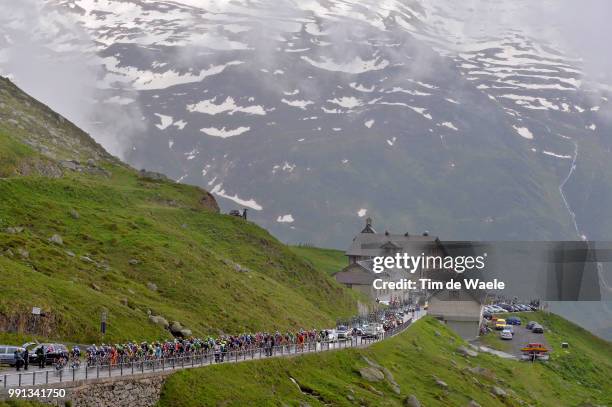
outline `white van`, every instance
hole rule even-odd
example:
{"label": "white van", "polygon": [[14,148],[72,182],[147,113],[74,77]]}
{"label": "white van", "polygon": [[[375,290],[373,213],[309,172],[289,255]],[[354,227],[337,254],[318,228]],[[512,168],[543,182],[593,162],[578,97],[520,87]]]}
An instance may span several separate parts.
{"label": "white van", "polygon": [[7,364],[11,366],[15,366],[15,361],[14,354],[15,350],[19,349],[19,347],[18,346],[6,345],[0,345],[0,364]]}

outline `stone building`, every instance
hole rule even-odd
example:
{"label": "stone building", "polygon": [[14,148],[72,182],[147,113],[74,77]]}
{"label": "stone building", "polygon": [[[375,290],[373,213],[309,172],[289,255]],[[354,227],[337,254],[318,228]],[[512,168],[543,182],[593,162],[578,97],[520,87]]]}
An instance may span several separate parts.
{"label": "stone building", "polygon": [[350,247],[345,253],[348,260],[348,265],[335,275],[336,280],[347,287],[367,294],[374,300],[385,302],[397,300],[402,302],[417,301],[423,293],[413,291],[401,290],[376,290],[372,285],[375,279],[381,278],[385,281],[398,281],[402,279],[415,280],[421,277],[428,270],[420,269],[412,273],[403,269],[387,268],[381,273],[373,273],[373,258],[381,256],[393,256],[397,253],[407,253],[411,255],[418,255],[424,253],[428,255],[443,255],[443,249],[437,237],[431,236],[427,232],[422,234],[392,234],[388,232],[377,233],[373,226],[371,218],[367,218],[364,229],[354,237]]}
{"label": "stone building", "polygon": [[469,243],[456,244],[452,243],[444,244],[438,238],[427,233],[417,234],[403,234],[377,233],[372,224],[372,219],[368,217],[364,228],[354,237],[350,247],[345,253],[349,264],[334,276],[337,281],[349,288],[367,294],[373,301],[377,300],[384,303],[396,301],[403,303],[428,303],[428,313],[449,326],[465,339],[472,339],[478,336],[482,318],[483,292],[471,290],[441,290],[434,292],[423,290],[395,290],[375,289],[373,284],[376,279],[387,281],[399,281],[403,279],[417,281],[422,278],[429,278],[435,281],[446,281],[451,278],[459,279],[464,278],[451,270],[422,267],[412,273],[404,269],[386,268],[380,273],[374,273],[374,258],[406,253],[411,256],[443,256],[469,254],[471,248]]}

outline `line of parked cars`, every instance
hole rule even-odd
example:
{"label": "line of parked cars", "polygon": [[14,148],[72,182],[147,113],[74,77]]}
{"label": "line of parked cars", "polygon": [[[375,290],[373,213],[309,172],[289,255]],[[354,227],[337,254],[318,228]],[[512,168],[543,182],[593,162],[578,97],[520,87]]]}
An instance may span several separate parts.
{"label": "line of parked cars", "polygon": [[521,304],[505,304],[502,303],[489,305],[484,306],[484,314],[483,314],[486,319],[491,319],[494,314],[501,314],[511,312],[527,312],[536,311],[537,307],[531,305]]}
{"label": "line of parked cars", "polygon": [[495,329],[503,331],[500,334],[501,339],[509,340],[513,340],[514,332],[513,325],[520,325],[521,323],[520,319],[516,317],[510,317],[506,319],[500,318],[495,318],[491,320]]}
{"label": "line of parked cars", "polygon": [[[500,338],[506,340],[512,340],[515,332],[513,326],[521,326],[521,319],[515,316],[511,316],[503,318],[496,316],[490,320],[489,326],[492,327],[496,330],[501,331]],[[525,327],[526,329],[530,330],[534,333],[544,333],[544,329],[542,325],[534,321],[530,321]]]}

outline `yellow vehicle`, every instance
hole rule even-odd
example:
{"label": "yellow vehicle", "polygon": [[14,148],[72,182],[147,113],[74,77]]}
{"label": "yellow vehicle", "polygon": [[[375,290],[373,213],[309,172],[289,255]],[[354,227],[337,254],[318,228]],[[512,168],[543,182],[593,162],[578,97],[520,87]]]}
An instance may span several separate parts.
{"label": "yellow vehicle", "polygon": [[506,321],[503,319],[497,319],[495,322],[495,329],[498,330],[503,330],[506,326]]}

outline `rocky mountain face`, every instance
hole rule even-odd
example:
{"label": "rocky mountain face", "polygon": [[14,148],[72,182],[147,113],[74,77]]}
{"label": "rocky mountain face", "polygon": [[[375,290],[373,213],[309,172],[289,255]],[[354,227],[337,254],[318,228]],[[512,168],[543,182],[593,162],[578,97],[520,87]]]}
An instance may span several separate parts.
{"label": "rocky mountain face", "polygon": [[[212,191],[224,210],[247,207],[251,218],[284,240],[344,248],[368,215],[379,225],[400,232],[429,230],[445,239],[609,239],[612,235],[612,220],[604,215],[612,200],[612,183],[609,90],[583,73],[583,61],[569,55],[542,36],[503,23],[520,20],[521,2],[500,2],[492,12],[486,2],[475,2],[469,7],[456,7],[455,2],[310,0],[306,1],[231,1],[47,0],[42,11],[57,16],[49,52],[64,56],[88,41],[98,86],[92,101],[96,111],[136,111],[134,122],[125,125],[133,135],[114,150],[134,166],[165,173],[181,182],[199,185]],[[6,45],[21,27],[18,19],[2,28]],[[19,79],[19,74],[0,53],[0,68]],[[107,121],[87,125],[94,136],[110,125]],[[78,27],[78,36],[63,28],[67,20]]]}

